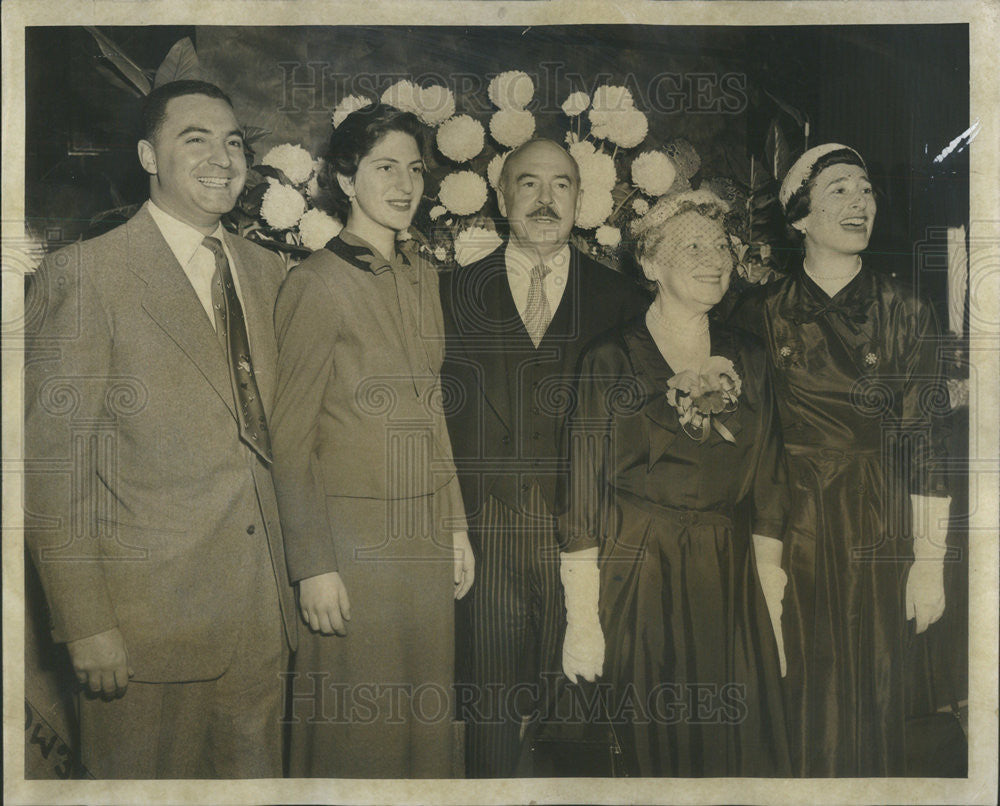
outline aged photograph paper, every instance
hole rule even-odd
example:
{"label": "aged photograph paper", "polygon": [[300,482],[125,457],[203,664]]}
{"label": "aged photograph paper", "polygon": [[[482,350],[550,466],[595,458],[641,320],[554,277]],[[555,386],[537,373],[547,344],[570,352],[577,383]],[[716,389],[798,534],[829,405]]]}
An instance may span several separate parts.
{"label": "aged photograph paper", "polygon": [[105,0],[87,3],[7,2],[3,12],[3,379],[4,797],[10,803],[995,803],[997,790],[998,492],[1000,301],[998,10],[994,2],[466,2],[372,3],[210,0],[196,4]]}

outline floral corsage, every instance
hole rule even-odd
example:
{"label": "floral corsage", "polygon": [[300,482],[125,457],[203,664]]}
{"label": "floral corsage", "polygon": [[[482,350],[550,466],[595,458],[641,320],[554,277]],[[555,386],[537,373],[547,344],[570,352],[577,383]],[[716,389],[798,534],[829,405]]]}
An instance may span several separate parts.
{"label": "floral corsage", "polygon": [[686,370],[676,374],[668,380],[666,396],[669,404],[677,410],[682,428],[689,437],[703,443],[707,440],[713,427],[728,442],[735,443],[735,437],[714,415],[735,411],[738,405],[738,398],[741,392],[741,380],[731,360],[722,356],[711,356],[698,372]]}

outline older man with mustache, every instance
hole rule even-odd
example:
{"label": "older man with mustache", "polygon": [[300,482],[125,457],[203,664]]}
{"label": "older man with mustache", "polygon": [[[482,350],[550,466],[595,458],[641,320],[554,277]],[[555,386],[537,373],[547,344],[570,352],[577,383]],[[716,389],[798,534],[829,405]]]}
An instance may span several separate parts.
{"label": "older man with mustache", "polygon": [[[477,581],[468,598],[460,604],[459,678],[468,682],[457,695],[467,726],[467,771],[470,777],[509,777],[515,774],[526,722],[543,705],[545,678],[556,679],[564,619],[557,533],[566,467],[564,423],[572,407],[573,372],[582,349],[597,335],[646,309],[647,301],[637,286],[568,244],[581,196],[578,166],[566,150],[553,141],[535,138],[516,149],[506,160],[500,180],[499,210],[510,226],[506,243],[474,264],[442,276],[441,285],[447,344],[442,372],[449,429],[470,526],[470,539],[477,556]],[[569,668],[592,679],[596,670],[571,664]]]}

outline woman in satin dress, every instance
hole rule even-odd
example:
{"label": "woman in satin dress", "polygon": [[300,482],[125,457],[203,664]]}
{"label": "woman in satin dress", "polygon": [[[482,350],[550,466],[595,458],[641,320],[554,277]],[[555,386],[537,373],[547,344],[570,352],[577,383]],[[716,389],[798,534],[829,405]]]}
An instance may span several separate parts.
{"label": "woman in satin dress", "polygon": [[454,602],[472,586],[474,564],[441,401],[442,323],[435,269],[396,242],[409,227],[423,192],[422,126],[414,115],[383,106],[367,106],[348,115],[333,131],[321,180],[324,207],[347,222],[340,234],[290,272],[280,291],[274,316],[279,352],[275,410],[272,418],[273,468],[290,576],[298,585],[300,608],[305,625],[293,663],[289,763],[291,777],[382,778],[451,777],[463,767],[454,750],[461,744],[453,714]]}
{"label": "woman in satin dress", "polygon": [[[726,203],[701,189],[661,199],[636,226],[637,258],[657,295],[647,314],[594,343],[583,356],[577,408],[571,427],[571,501],[567,543],[562,558],[568,624],[564,648],[564,670],[570,679],[600,677],[598,691],[609,692],[606,715],[615,727],[629,773],[644,776],[782,776],[790,773],[780,682],[780,613],[784,576],[779,566],[789,496],[776,409],[764,347],[751,335],[729,328],[709,315],[727,290],[734,261],[723,219]],[[581,581],[594,561],[599,565],[599,608],[595,585],[588,602]]]}
{"label": "woman in satin dress", "polygon": [[758,334],[766,344],[776,376],[776,391],[792,487],[792,508],[782,563],[789,577],[782,622],[788,668],[786,684],[794,773],[807,776],[889,776],[905,774],[904,661],[907,635],[924,631],[944,610],[943,563],[949,503],[941,479],[931,472],[940,452],[930,420],[947,409],[947,395],[938,371],[935,313],[910,288],[879,271],[877,258],[862,257],[875,221],[876,203],[863,158],[854,150],[833,142],[807,151],[791,168],[779,192],[787,220],[804,245],[804,261],[790,276],[750,292],[735,310],[733,321]]}

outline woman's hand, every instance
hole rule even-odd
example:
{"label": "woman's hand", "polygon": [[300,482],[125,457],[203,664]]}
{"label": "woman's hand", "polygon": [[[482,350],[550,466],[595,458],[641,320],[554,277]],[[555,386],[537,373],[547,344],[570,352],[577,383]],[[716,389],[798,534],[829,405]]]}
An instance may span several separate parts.
{"label": "woman's hand", "polygon": [[786,677],[787,666],[781,622],[784,594],[787,583],[787,576],[780,566],[782,553],[782,543],[778,539],[762,535],[754,534],[753,539],[758,576],[772,626],[776,643],[781,677]]}
{"label": "woman's hand", "polygon": [[304,579],[299,582],[300,606],[302,617],[311,630],[327,635],[333,634],[346,635],[346,621],[350,621],[350,605],[346,588],[338,572],[329,572]]}
{"label": "woman's hand", "polygon": [[604,672],[605,641],[599,617],[599,598],[600,580],[598,562],[598,547],[560,554],[560,578],[564,589],[567,623],[563,646],[562,664],[564,673],[570,681],[577,684],[579,676],[591,683]]}
{"label": "woman's hand", "polygon": [[454,596],[456,600],[463,598],[468,592],[473,584],[475,573],[475,558],[466,532],[453,532],[454,572],[455,591]]}

